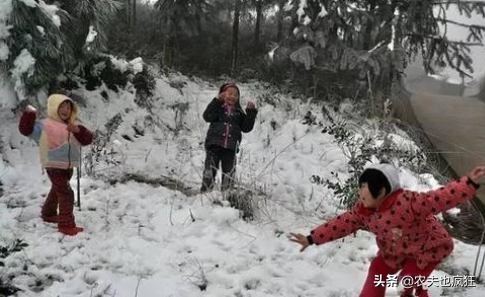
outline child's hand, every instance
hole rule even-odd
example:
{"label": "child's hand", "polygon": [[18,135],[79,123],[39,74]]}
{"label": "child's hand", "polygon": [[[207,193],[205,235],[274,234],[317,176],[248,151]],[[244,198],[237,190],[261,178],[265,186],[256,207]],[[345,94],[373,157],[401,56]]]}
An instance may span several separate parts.
{"label": "child's hand", "polygon": [[469,173],[468,177],[476,184],[478,184],[481,177],[485,175],[485,166],[477,166]]}
{"label": "child's hand", "polygon": [[26,111],[28,112],[37,113],[37,109],[32,106],[33,105],[27,105],[26,107]]}
{"label": "child's hand", "polygon": [[291,237],[290,235],[289,240],[300,244],[302,247],[300,250],[300,252],[302,252],[310,245],[305,235],[298,233],[290,233]]}
{"label": "child's hand", "polygon": [[252,110],[256,109],[255,105],[252,101],[248,101],[247,105],[247,109]]}
{"label": "child's hand", "polygon": [[226,98],[226,92],[222,92],[224,93],[220,93],[218,97],[218,100],[222,102],[225,102]]}
{"label": "child's hand", "polygon": [[78,125],[73,124],[69,124],[67,127],[67,130],[73,133],[79,133],[80,131],[80,129]]}

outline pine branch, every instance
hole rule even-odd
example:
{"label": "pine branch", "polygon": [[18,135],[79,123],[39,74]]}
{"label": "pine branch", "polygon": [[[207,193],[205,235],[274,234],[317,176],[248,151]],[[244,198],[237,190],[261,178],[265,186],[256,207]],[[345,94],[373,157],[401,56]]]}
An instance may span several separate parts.
{"label": "pine branch", "polygon": [[460,5],[471,5],[484,6],[485,8],[485,4],[484,2],[472,1],[451,0],[447,0],[449,1],[439,1],[433,2],[430,4],[435,5],[449,5],[453,4]]}
{"label": "pine branch", "polygon": [[424,34],[419,33],[415,32],[410,32],[405,35],[410,36],[418,36],[427,39],[434,40],[439,41],[437,42],[443,41],[450,44],[454,44],[464,46],[483,46],[483,43],[479,42],[468,42],[456,41],[452,41],[448,39],[444,38],[440,36]]}
{"label": "pine branch", "polygon": [[485,32],[485,26],[477,25],[471,25],[455,21],[454,21],[447,19],[440,18],[436,18],[436,21],[438,21],[442,23],[448,23],[463,27],[468,28],[475,28],[480,30],[484,30]]}

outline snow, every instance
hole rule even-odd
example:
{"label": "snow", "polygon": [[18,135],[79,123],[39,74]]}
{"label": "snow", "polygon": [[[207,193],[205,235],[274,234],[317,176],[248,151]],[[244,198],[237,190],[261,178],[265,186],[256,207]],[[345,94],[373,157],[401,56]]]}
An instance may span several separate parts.
{"label": "snow", "polygon": [[22,77],[25,75],[30,76],[33,74],[34,70],[35,60],[27,49],[22,49],[21,53],[15,58],[14,63],[14,67],[11,71],[11,77],[13,80],[15,89],[19,96],[20,101],[21,100],[25,99],[24,88],[22,81]]}
{"label": "snow", "polygon": [[135,74],[139,73],[143,71],[143,61],[141,57],[138,57],[129,62],[130,65],[133,70],[134,74]]}
{"label": "snow", "polygon": [[57,15],[53,15],[52,18],[53,23],[58,27],[62,26],[61,25],[61,20],[59,16]]}
{"label": "snow", "polygon": [[274,56],[275,52],[279,47],[280,46],[276,46],[268,52],[269,59],[272,61],[274,61]]}
{"label": "snow", "polygon": [[[1,272],[11,278],[14,284],[24,290],[18,296],[72,297],[109,296],[126,297],[141,296],[145,297],[250,296],[357,296],[365,279],[368,265],[378,250],[373,236],[363,231],[347,238],[299,253],[299,247],[287,239],[288,232],[300,232],[307,234],[310,229],[343,211],[330,189],[309,182],[313,174],[332,180],[331,171],[348,174],[347,159],[331,135],[321,133],[320,125],[304,125],[301,120],[307,112],[321,110],[321,106],[279,94],[266,84],[257,82],[240,84],[243,107],[250,100],[257,101],[259,112],[254,131],[244,135],[238,156],[237,175],[242,187],[265,192],[264,196],[256,198],[259,206],[254,222],[240,220],[238,211],[228,206],[223,194],[217,190],[202,195],[193,191],[189,194],[164,187],[133,182],[109,184],[106,178],[116,178],[127,173],[141,174],[148,178],[171,177],[182,181],[194,191],[199,188],[205,155],[203,144],[207,126],[201,115],[223,81],[216,84],[175,74],[157,78],[154,98],[149,111],[136,105],[133,90],[129,89],[116,93],[104,87],[93,91],[77,90],[88,100],[80,115],[84,124],[92,129],[103,129],[108,121],[119,114],[122,120],[104,150],[114,152],[111,161],[120,158],[121,164],[106,164],[101,161],[92,168],[96,176],[81,176],[82,210],[75,210],[76,222],[86,230],[76,237],[66,237],[57,232],[55,225],[42,222],[38,213],[51,184],[41,171],[37,146],[17,132],[18,117],[6,110],[0,110],[2,154],[0,160],[0,180],[4,186],[4,193],[0,203],[0,245],[6,245],[17,237],[30,245],[7,258]],[[472,270],[476,247],[457,242],[455,252],[443,265],[455,267],[457,271]],[[400,179],[407,188],[425,190],[439,186],[432,176],[403,169]],[[390,135],[392,141],[409,149],[418,149],[402,132]],[[465,288],[452,296],[482,296],[484,287],[480,285],[476,288]],[[431,287],[431,297],[451,289]],[[370,122],[363,124],[362,130],[374,130],[375,123]],[[315,112],[317,122],[328,124],[322,114]],[[397,296],[398,288],[389,288],[387,296]],[[444,276],[449,274],[438,269],[433,275]],[[128,68],[139,63],[132,61],[122,66]],[[106,91],[110,100],[104,100],[100,94]],[[144,131],[142,135],[134,131],[133,126]],[[0,95],[10,90],[4,86]],[[84,150],[85,161],[90,147]],[[71,184],[75,189],[76,183],[74,177]],[[342,111],[352,107],[342,106]]]}
{"label": "snow", "polygon": [[306,15],[305,13],[305,9],[307,6],[307,0],[300,0],[299,3],[298,10],[296,12],[298,16],[298,20],[300,20]]}
{"label": "snow", "polygon": [[41,26],[36,26],[38,31],[40,32],[42,36],[45,36],[45,29]]}
{"label": "snow", "polygon": [[303,25],[307,26],[308,25],[311,23],[311,18],[306,15],[305,16],[303,21]]}
{"label": "snow", "polygon": [[321,10],[319,14],[317,15],[322,18],[328,15],[328,13],[324,5],[322,4],[320,4]]}
{"label": "snow", "polygon": [[98,33],[95,31],[93,26],[90,26],[89,29],[89,31],[85,41],[86,44],[92,43],[95,39]]}
{"label": "snow", "polygon": [[10,52],[8,47],[5,43],[0,41],[0,60],[4,61],[7,60]]}
{"label": "snow", "polygon": [[57,13],[59,9],[56,5],[52,5],[48,4],[41,0],[40,0],[38,4],[39,8],[46,14],[50,17],[52,21],[55,26],[60,27],[61,25],[61,20],[59,16]]}
{"label": "snow", "polygon": [[10,32],[9,31],[12,27],[11,25],[7,26],[3,21],[1,24],[0,22],[0,37],[1,39],[5,39],[10,36]]}
{"label": "snow", "polygon": [[37,2],[34,0],[20,0],[20,2],[22,2],[27,6],[31,7],[35,7],[37,6]]}
{"label": "snow", "polygon": [[111,62],[114,66],[117,69],[121,72],[123,73],[127,71],[129,68],[129,64],[126,60],[115,58],[117,57],[111,56],[110,59]]}
{"label": "snow", "polygon": [[394,18],[392,21],[392,34],[390,43],[388,44],[388,48],[390,51],[394,51],[396,46],[396,25],[400,14],[399,12],[399,8],[395,8],[394,14]]}
{"label": "snow", "polygon": [[11,0],[5,0],[0,3],[0,61],[4,61],[7,60],[9,55],[10,51],[5,41],[4,40],[8,38],[10,36],[10,32],[9,32],[12,27],[12,26],[6,24],[12,10],[12,5]]}
{"label": "snow", "polygon": [[[3,74],[1,70],[0,72],[0,110],[4,108],[13,108],[18,104],[16,95],[12,85],[11,86],[10,80],[4,72]],[[2,171],[0,167],[0,177]],[[1,181],[1,176],[0,179]]]}
{"label": "snow", "polygon": [[110,56],[110,59],[115,68],[119,70],[119,71],[123,73],[129,70],[131,70],[133,74],[136,74],[143,71],[143,60],[140,56],[128,62],[122,59],[112,56]]}
{"label": "snow", "polygon": [[289,11],[293,9],[293,4],[291,0],[289,0],[285,3],[284,7],[284,11]]}
{"label": "snow", "polygon": [[[5,21],[7,20],[12,10],[12,1],[10,0],[3,0],[0,4],[0,22],[1,26],[4,26]],[[2,38],[5,36],[1,35],[0,34],[0,38]],[[4,30],[0,30],[0,32],[2,31]]]}

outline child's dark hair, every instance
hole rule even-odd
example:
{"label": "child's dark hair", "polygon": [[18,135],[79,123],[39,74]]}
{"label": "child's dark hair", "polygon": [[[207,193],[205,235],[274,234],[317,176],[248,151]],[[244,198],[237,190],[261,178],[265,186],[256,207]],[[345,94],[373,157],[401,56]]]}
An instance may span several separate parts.
{"label": "child's dark hair", "polygon": [[238,98],[240,98],[240,91],[238,87],[235,83],[229,82],[230,83],[226,83],[221,86],[219,90],[219,94],[225,91],[229,88],[231,88],[231,87],[236,89],[238,94]]}
{"label": "child's dark hair", "polygon": [[66,102],[68,102],[72,110],[73,109],[75,108],[74,104],[71,99],[67,99],[61,102],[61,103],[59,106],[60,109],[60,106],[61,105],[65,103]]}
{"label": "child's dark hair", "polygon": [[359,178],[359,186],[366,183],[370,193],[374,199],[377,199],[383,187],[385,190],[385,196],[391,193],[391,187],[390,183],[384,174],[380,170],[369,168],[363,172]]}

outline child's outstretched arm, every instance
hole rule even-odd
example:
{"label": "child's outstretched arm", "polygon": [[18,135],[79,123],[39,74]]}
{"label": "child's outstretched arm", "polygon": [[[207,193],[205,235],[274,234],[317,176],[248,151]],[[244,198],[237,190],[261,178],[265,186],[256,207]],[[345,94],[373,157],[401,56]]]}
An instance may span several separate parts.
{"label": "child's outstretched arm", "polygon": [[437,214],[441,212],[452,208],[463,202],[468,200],[474,197],[479,186],[479,180],[485,173],[485,166],[480,166],[473,169],[468,176],[462,177],[458,180],[450,182],[443,187],[437,190],[424,193],[420,193],[410,192],[404,195],[411,195],[411,208],[416,215],[422,216],[426,216],[430,214]]}
{"label": "child's outstretched arm", "polygon": [[255,121],[258,111],[255,106],[253,102],[249,101],[247,105],[246,112],[241,122],[241,131],[245,133],[251,132],[254,126],[255,122]]}
{"label": "child's outstretched arm", "polygon": [[364,226],[357,212],[359,207],[357,204],[349,211],[340,215],[326,223],[319,226],[310,232],[310,235],[306,236],[299,233],[290,233],[290,241],[298,243],[302,246],[300,251],[304,251],[308,246],[314,244],[319,245],[339,239],[355,232]]}
{"label": "child's outstretched arm", "polygon": [[214,98],[209,104],[203,114],[203,117],[205,121],[210,123],[219,121],[219,120],[221,116],[221,109],[224,102],[223,97],[217,97],[219,98]]}

